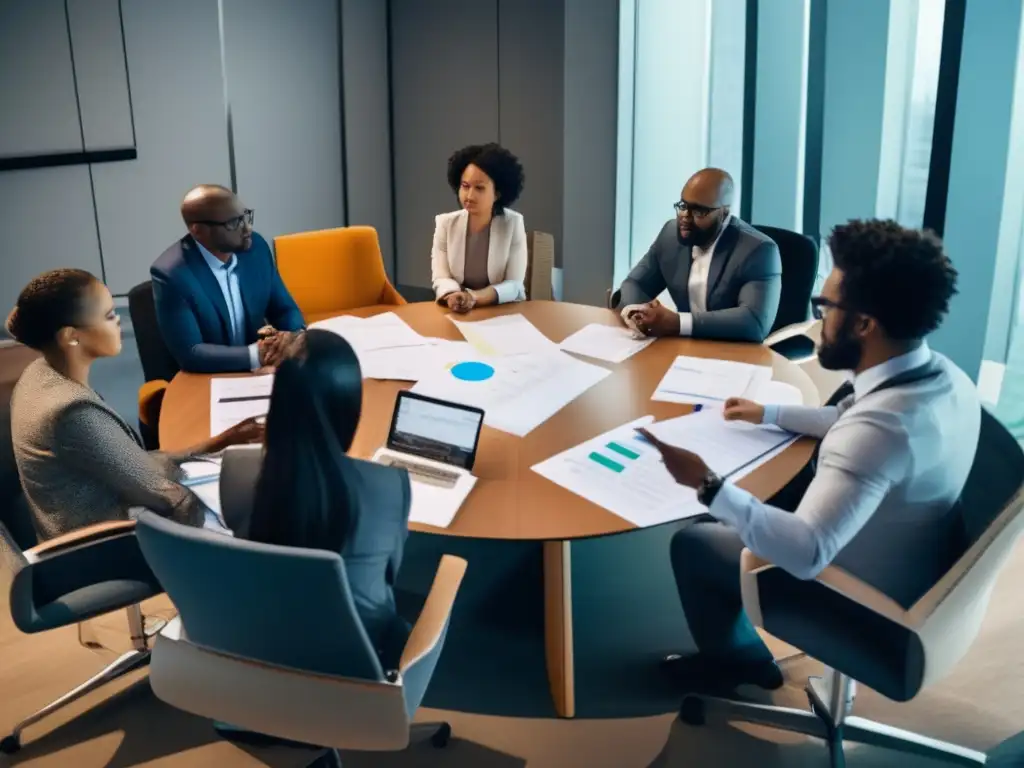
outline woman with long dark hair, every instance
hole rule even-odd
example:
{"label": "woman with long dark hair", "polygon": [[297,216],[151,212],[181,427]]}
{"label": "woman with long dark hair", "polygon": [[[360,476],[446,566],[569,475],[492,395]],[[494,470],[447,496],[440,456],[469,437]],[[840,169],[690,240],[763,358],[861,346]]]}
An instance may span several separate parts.
{"label": "woman with long dark hair", "polygon": [[410,627],[397,613],[392,587],[402,559],[412,493],[407,472],[347,456],[359,423],[362,401],[362,376],[356,353],[342,337],[316,329],[306,332],[292,354],[277,368],[266,426],[265,449],[258,477],[249,535],[254,541],[340,552],[357,610],[386,670],[396,667]]}

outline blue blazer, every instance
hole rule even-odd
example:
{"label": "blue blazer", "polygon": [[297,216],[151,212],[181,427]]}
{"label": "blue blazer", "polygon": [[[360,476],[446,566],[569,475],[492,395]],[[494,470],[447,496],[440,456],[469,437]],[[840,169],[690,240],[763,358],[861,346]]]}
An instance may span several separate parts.
{"label": "blue blazer", "polygon": [[[250,370],[250,355],[246,346],[231,346],[230,315],[221,288],[192,237],[188,234],[163,253],[150,268],[158,322],[166,345],[183,371],[202,373],[241,372]],[[253,232],[251,249],[238,253],[237,276],[246,313],[245,328],[246,345],[256,342],[258,330],[268,323],[279,330],[296,331],[305,327],[302,314],[281,280],[268,244],[263,237]]]}

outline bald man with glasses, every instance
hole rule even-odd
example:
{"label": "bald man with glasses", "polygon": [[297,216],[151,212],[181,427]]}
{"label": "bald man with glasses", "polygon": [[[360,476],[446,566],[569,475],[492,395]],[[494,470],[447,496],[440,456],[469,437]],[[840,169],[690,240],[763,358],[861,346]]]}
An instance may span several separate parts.
{"label": "bald man with glasses", "polygon": [[189,233],[166,250],[150,268],[158,321],[164,341],[182,370],[201,373],[268,371],[276,366],[291,347],[296,332],[305,328],[302,314],[283,283],[266,240],[253,230],[254,211],[244,208],[232,190],[215,185],[200,185],[187,192],[180,211]]}
{"label": "bald man with glasses", "polygon": [[[644,257],[635,265],[620,289],[612,297],[612,307],[620,311],[624,323],[647,336],[678,336],[762,343],[774,324],[781,294],[782,266],[778,247],[770,238],[731,214],[734,183],[728,172],[710,167],[694,174],[685,185],[677,202],[673,203],[677,217],[667,222]],[[678,311],[674,311],[659,302],[657,297],[667,289]]]}

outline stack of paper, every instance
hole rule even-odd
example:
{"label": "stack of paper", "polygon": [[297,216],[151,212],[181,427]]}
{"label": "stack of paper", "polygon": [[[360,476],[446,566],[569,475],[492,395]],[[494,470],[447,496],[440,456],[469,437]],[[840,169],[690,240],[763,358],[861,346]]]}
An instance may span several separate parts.
{"label": "stack of paper", "polygon": [[466,342],[456,342],[443,339],[428,338],[426,344],[410,347],[388,348],[367,351],[359,354],[360,364],[363,378],[408,381],[417,381],[442,367],[450,359],[471,354],[472,350]]}
{"label": "stack of paper", "polygon": [[[366,318],[343,316],[329,319],[312,324],[310,328],[326,330],[341,336],[351,344],[358,357],[363,378],[417,381],[442,364],[443,360],[453,354],[448,345],[457,344],[443,339],[428,338],[421,336],[392,311]],[[466,347],[465,343],[459,342],[462,347]]]}
{"label": "stack of paper", "polygon": [[625,327],[604,325],[595,323],[586,326],[564,340],[559,347],[565,351],[615,363],[620,363],[646,348],[656,340],[652,338],[636,339],[633,333]]}
{"label": "stack of paper", "polygon": [[270,397],[274,379],[273,375],[265,375],[237,378],[212,378],[210,384],[210,426],[211,436],[215,436],[251,417],[264,416],[268,413]]}
{"label": "stack of paper", "polygon": [[314,323],[308,328],[327,330],[345,338],[358,354],[366,351],[417,346],[427,344],[428,340],[419,334],[393,312],[388,312],[370,317],[341,316]]}
{"label": "stack of paper", "polygon": [[651,425],[653,417],[647,416],[610,431],[535,465],[533,471],[591,502],[642,528],[701,514],[705,510],[697,501],[695,491],[677,484],[666,469],[657,451],[636,432],[637,428]]}
{"label": "stack of paper", "polygon": [[750,399],[761,404],[790,406],[803,404],[802,392],[792,384],[771,380],[760,383]]}
{"label": "stack of paper", "polygon": [[480,321],[459,321],[449,314],[449,318],[478,353],[490,356],[557,352],[558,347],[522,315],[515,314],[496,317]]}
{"label": "stack of paper", "polygon": [[712,404],[721,403],[732,397],[751,397],[763,383],[771,379],[771,368],[730,361],[680,356],[672,363],[650,399],[657,401],[690,404]]}
{"label": "stack of paper", "polygon": [[798,437],[775,429],[766,429],[748,424],[724,421],[719,411],[705,410],[700,412],[655,424],[652,416],[647,416],[610,431],[535,465],[532,469],[553,482],[640,527],[645,527],[693,516],[706,510],[697,500],[695,490],[677,484],[666,469],[658,451],[635,430],[644,426],[661,441],[696,452],[713,471],[734,482],[785,450]]}
{"label": "stack of paper", "polygon": [[550,354],[523,354],[495,357],[476,355],[453,355],[447,363],[419,382],[411,391],[429,396],[481,408],[485,411],[485,424],[518,436],[526,435],[576,398],[610,374],[607,369],[580,361],[555,349]]}
{"label": "stack of paper", "polygon": [[221,511],[220,488],[221,460],[218,456],[201,457],[182,463],[181,468],[185,476],[182,483],[192,491],[201,501],[205,508],[204,528],[222,533],[233,535],[223,519]]}
{"label": "stack of paper", "polygon": [[797,436],[773,426],[768,427],[735,421],[726,421],[718,411],[706,410],[654,424],[648,429],[654,436],[665,443],[691,451],[699,455],[715,473],[731,480],[739,479],[780,453],[796,440]]}

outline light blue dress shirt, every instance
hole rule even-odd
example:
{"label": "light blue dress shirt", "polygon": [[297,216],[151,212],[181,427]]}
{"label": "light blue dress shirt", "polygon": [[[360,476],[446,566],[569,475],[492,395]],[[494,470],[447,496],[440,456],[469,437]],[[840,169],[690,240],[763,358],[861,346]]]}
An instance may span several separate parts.
{"label": "light blue dress shirt", "polygon": [[[218,283],[228,309],[232,346],[244,346],[245,332],[245,310],[237,273],[238,259],[237,254],[232,254],[228,262],[222,262],[200,243],[196,241],[199,250]],[[258,343],[249,345],[251,371],[260,368]]]}
{"label": "light blue dress shirt", "polygon": [[[980,402],[973,382],[957,367],[923,343],[919,348],[861,373],[854,379],[854,394],[833,407],[768,406],[763,420],[795,433],[822,438],[816,474],[794,514],[768,505],[730,483],[724,484],[709,509],[710,515],[734,528],[747,548],[797,577],[808,580],[833,563],[898,600],[935,578],[956,520],[955,505],[972,466],[980,430]],[[933,359],[942,367],[941,375],[898,387],[874,391],[891,378],[921,366]]]}

